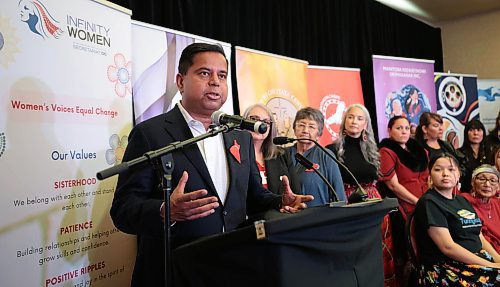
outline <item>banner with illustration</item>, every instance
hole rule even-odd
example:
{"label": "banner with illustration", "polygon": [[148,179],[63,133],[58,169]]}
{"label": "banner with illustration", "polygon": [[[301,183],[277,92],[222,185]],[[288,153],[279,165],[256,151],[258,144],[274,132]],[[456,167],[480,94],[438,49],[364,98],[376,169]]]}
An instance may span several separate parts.
{"label": "banner with illustration", "polygon": [[326,67],[320,66],[308,66],[307,77],[307,81],[309,105],[320,110],[325,118],[325,128],[319,142],[323,145],[331,144],[338,136],[343,114],[350,105],[358,103],[364,104],[360,74],[360,70],[352,68]]}
{"label": "banner with illustration", "polygon": [[[202,37],[136,21],[132,21],[132,45],[133,67],[134,71],[133,78],[134,85],[133,86],[135,121],[136,124],[152,117],[168,111],[172,108],[180,101],[181,97],[176,85],[176,76],[178,72],[178,65],[179,59],[184,48],[190,44],[197,42],[216,44],[220,44],[223,48],[230,64],[231,56],[231,48],[230,44]],[[230,67],[228,67],[228,96],[226,101],[221,110],[229,114],[233,114],[233,106],[232,91]]]}
{"label": "banner with illustration", "polygon": [[479,108],[480,120],[485,126],[487,131],[493,130],[495,127],[495,122],[500,112],[500,79],[478,79],[477,81]]}
{"label": "banner with illustration", "polygon": [[120,162],[127,143],[127,136],[132,126],[131,77],[130,11],[104,1],[72,0],[67,1],[45,0],[23,0],[19,1],[3,1],[0,16],[0,181],[1,185],[0,202],[0,277],[2,286],[128,286],[133,268],[136,245],[136,239],[117,230],[110,219],[109,210],[115,190],[116,177],[100,182],[95,177],[96,172]]}
{"label": "banner with illustration", "polygon": [[298,110],[309,105],[306,82],[307,62],[295,59],[240,47],[235,47],[236,68],[240,114],[243,114],[246,108],[254,104],[259,103],[263,104],[271,109],[280,136],[294,137],[293,127],[292,126],[295,115]]}
{"label": "banner with illustration", "polygon": [[429,60],[413,59],[373,55],[373,65],[375,96],[379,141],[387,136],[387,124],[390,118],[396,115],[402,115],[407,117],[410,121],[413,132],[418,125],[421,114],[427,111],[436,111],[436,101],[434,83],[434,60]]}
{"label": "banner with illustration", "polygon": [[479,111],[477,89],[477,75],[470,75],[443,73],[435,73],[435,86],[437,98],[437,113],[443,117],[443,140],[450,142],[456,148],[462,147],[464,139],[464,129],[467,122],[473,119],[478,119],[479,115]]}

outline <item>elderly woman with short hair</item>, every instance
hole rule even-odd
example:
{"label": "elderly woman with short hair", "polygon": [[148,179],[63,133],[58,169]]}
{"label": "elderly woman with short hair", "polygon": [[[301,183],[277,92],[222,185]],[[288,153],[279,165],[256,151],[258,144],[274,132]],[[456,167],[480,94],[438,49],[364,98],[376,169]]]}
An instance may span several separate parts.
{"label": "elderly woman with short hair", "polygon": [[499,182],[500,174],[496,168],[488,164],[484,164],[475,169],[472,174],[472,189],[471,193],[462,193],[461,195],[467,199],[475,209],[483,224],[481,232],[484,236],[498,252],[500,245],[500,200],[497,195],[500,191],[499,186]]}
{"label": "elderly woman with short hair", "polygon": [[[314,171],[304,168],[301,164],[296,161],[295,156],[298,152],[312,162],[317,169],[322,173],[333,187],[340,201],[346,201],[342,178],[337,163],[329,156],[336,157],[330,150],[326,151],[331,155],[327,154],[315,145],[315,143],[307,140],[298,140],[295,146],[288,148],[297,173],[300,179],[302,192],[306,194],[314,195],[314,201],[308,202],[308,206],[316,206],[328,204],[330,200],[330,195],[328,187]],[[309,139],[317,141],[322,134],[324,126],[324,119],[323,115],[319,110],[309,107],[301,109],[297,113],[293,125],[296,138],[303,139]]]}

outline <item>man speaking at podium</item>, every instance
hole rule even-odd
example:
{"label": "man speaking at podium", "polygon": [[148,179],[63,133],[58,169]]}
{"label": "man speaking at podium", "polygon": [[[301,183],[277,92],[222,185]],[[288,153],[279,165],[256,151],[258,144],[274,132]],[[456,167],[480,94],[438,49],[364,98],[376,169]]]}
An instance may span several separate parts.
{"label": "man speaking at podium", "polygon": [[[280,209],[285,212],[295,212],[306,207],[305,202],[312,200],[312,196],[296,195],[291,192],[287,177],[282,178],[285,190],[284,196],[277,196],[263,188],[255,158],[251,135],[246,132],[232,131],[212,137],[173,152],[174,168],[172,175],[172,185],[174,189],[170,197],[170,208],[172,243],[173,248],[201,237],[232,230],[245,220],[246,215],[271,209]],[[228,62],[221,46],[195,42],[184,49],[179,62],[179,70],[175,80],[182,97],[181,103],[170,111],[138,124],[131,132],[123,161],[128,161],[141,156],[148,151],[158,149],[176,141],[182,141],[205,133],[212,123],[211,114],[220,109],[227,97],[227,84]],[[163,221],[165,214],[165,209],[162,191],[158,189],[159,182],[151,165],[144,168],[120,174],[110,213],[114,223],[121,231],[138,235],[138,251],[132,279],[132,286],[164,286],[164,251]]]}

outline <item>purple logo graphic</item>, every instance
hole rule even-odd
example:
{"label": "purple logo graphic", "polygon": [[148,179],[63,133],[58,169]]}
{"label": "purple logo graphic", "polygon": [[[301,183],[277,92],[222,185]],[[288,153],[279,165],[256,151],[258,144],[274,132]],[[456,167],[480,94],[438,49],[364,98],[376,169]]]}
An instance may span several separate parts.
{"label": "purple logo graphic", "polygon": [[25,22],[28,26],[31,31],[36,34],[40,36],[44,39],[52,37],[58,39],[63,32],[58,26],[59,22],[52,16],[44,5],[40,1],[36,0],[20,0],[18,6],[19,8],[21,21]]}

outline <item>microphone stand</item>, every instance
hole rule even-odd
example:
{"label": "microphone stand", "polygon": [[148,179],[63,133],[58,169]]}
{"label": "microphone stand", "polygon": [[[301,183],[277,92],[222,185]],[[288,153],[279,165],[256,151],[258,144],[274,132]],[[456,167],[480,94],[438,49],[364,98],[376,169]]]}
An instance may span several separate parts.
{"label": "microphone stand", "polygon": [[227,132],[239,126],[233,123],[228,124],[217,126],[211,129],[205,134],[182,141],[177,141],[159,149],[150,151],[139,157],[101,171],[97,172],[96,177],[101,180],[129,170],[130,169],[137,168],[148,163],[152,165],[159,179],[159,187],[162,191],[164,195],[164,207],[165,211],[164,224],[164,229],[165,281],[165,286],[170,287],[173,281],[172,270],[171,241],[170,208],[170,196],[172,189],[172,174],[174,167],[174,162],[172,152],[202,140],[206,138],[215,136],[222,132]]}
{"label": "microphone stand", "polygon": [[344,206],[346,202],[342,201],[339,201],[338,198],[337,194],[335,190],[328,180],[325,177],[318,169],[314,167],[313,163],[301,154],[297,153],[295,155],[296,160],[303,166],[307,169],[312,169],[322,180],[327,186],[329,191],[329,205],[330,207],[339,206]]}
{"label": "microphone stand", "polygon": [[366,192],[362,187],[355,176],[352,173],[347,167],[334,156],[329,152],[320,144],[315,140],[307,138],[290,138],[289,141],[308,141],[313,142],[317,146],[333,160],[340,166],[349,173],[349,175],[353,178],[356,183],[358,187],[356,191],[349,196],[348,201],[348,203],[355,203],[360,202],[367,201],[368,197],[368,196]]}

